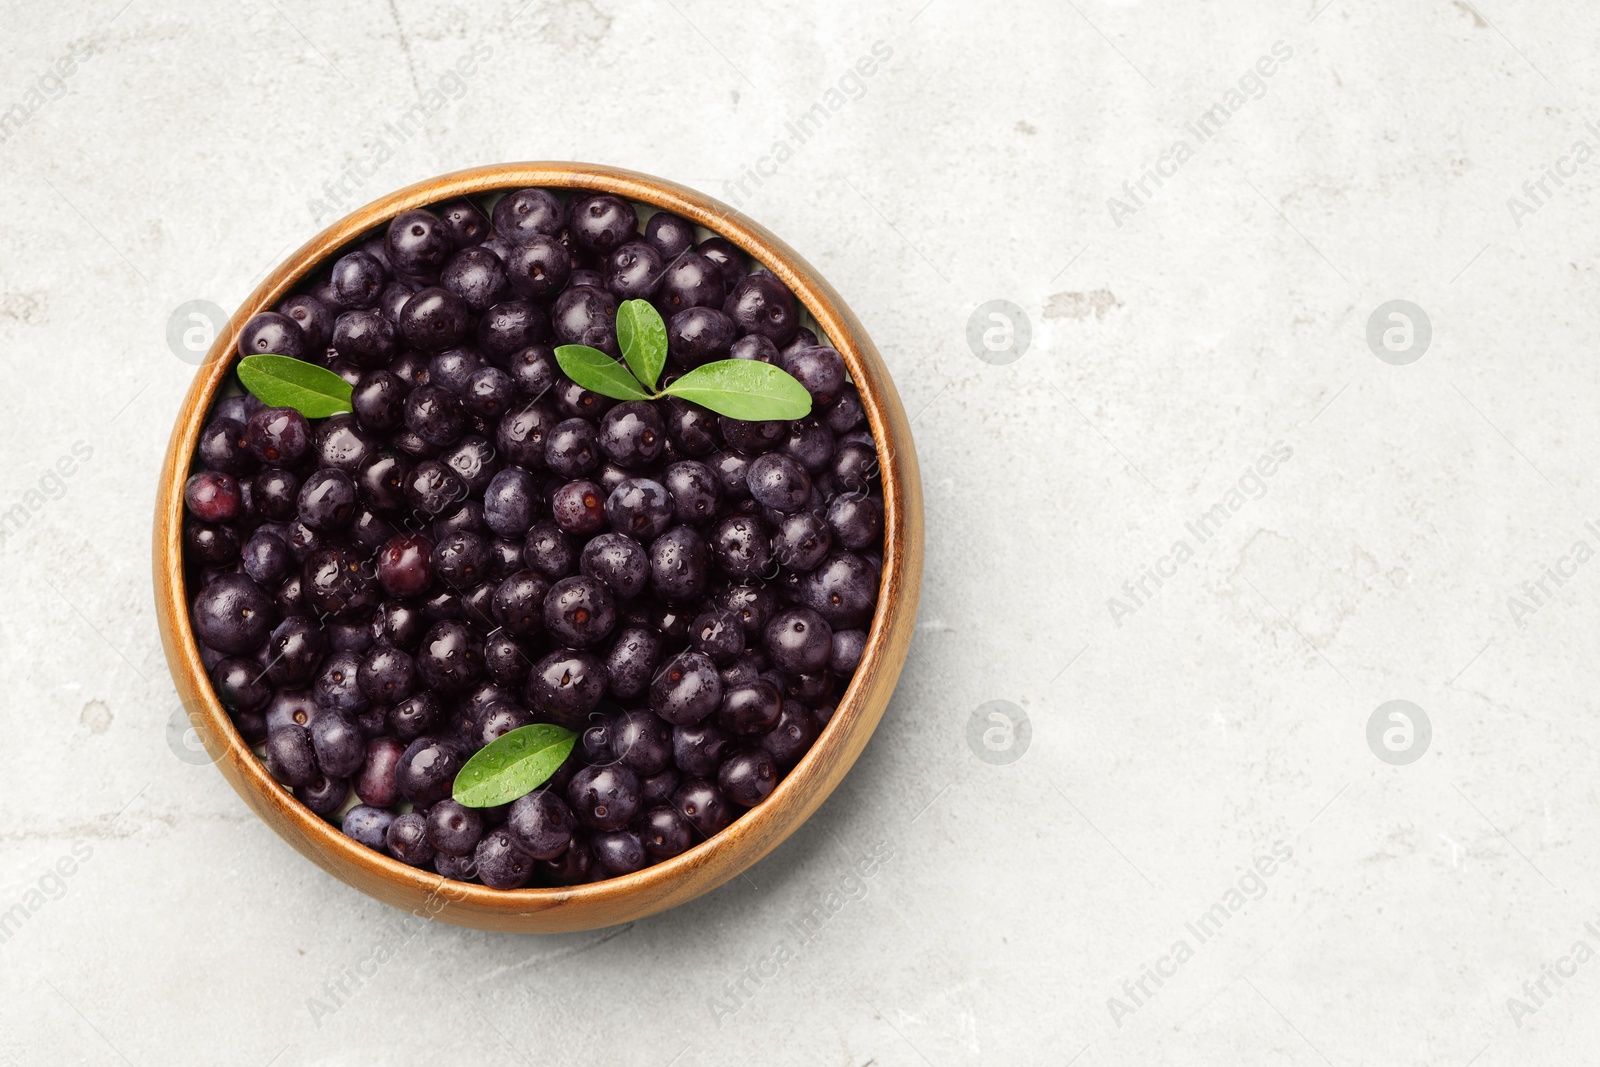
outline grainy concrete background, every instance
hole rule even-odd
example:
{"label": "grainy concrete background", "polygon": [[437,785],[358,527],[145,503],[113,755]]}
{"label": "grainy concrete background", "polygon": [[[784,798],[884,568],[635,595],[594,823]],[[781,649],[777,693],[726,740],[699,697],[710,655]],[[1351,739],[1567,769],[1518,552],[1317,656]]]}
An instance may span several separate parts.
{"label": "grainy concrete background", "polygon": [[[0,455],[0,654],[5,682],[0,798],[0,1064],[838,1064],[1578,1065],[1600,1055],[1600,850],[1595,787],[1600,498],[1595,477],[1600,163],[1600,9],[1574,2],[1305,0],[1245,5],[1105,0],[714,5],[706,0],[329,5],[98,0],[74,7],[0,4]],[[735,201],[810,258],[852,303],[882,348],[915,425],[927,493],[927,572],[915,651],[882,727],[853,774],[815,818],[745,879],[669,914],[604,933],[538,938],[395,926],[396,914],[328,878],[267,831],[212,771],[168,743],[176,702],[155,632],[147,553],[157,463],[193,367],[167,339],[174,312],[192,299],[232,308],[274,261],[344,209],[420,178],[480,162],[588,159],[659,173]],[[827,120],[801,144],[787,126],[821,103]],[[384,131],[419,105],[427,120],[401,144]]]}

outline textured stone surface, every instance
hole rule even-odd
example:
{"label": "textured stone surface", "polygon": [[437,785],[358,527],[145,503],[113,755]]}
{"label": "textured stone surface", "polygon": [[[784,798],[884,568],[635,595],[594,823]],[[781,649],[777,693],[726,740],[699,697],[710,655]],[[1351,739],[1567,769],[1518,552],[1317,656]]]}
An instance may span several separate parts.
{"label": "textured stone surface", "polygon": [[[1578,941],[1600,952],[1595,821],[1597,563],[1561,559],[1600,547],[1595,457],[1598,162],[1571,158],[1575,140],[1599,148],[1595,8],[1573,2],[1165,4],[1120,0],[715,5],[706,1],[335,5],[101,0],[69,10],[10,2],[1,10],[0,151],[0,517],[3,764],[0,798],[0,1064],[81,1063],[925,1064],[1590,1064],[1600,1043],[1600,961],[1568,959]],[[422,177],[474,163],[583,158],[660,173],[737,202],[825,271],[876,336],[916,425],[928,507],[927,577],[915,652],[882,728],[851,777],[816,817],[748,877],[673,913],[604,933],[533,939],[395,924],[399,916],[325,876],[264,829],[209,767],[183,761],[168,743],[176,702],[155,634],[147,552],[153,485],[172,417],[193,371],[167,344],[168,317],[190,299],[233,307],[272,263],[345,208]],[[1397,698],[1424,710],[1433,734],[1420,760],[1396,766],[1368,749],[1368,718]],[[1012,301],[1030,321],[1031,345],[1011,363],[980,361],[968,341],[969,316],[989,300]],[[1426,309],[1432,342],[1415,362],[1367,343],[1369,317],[1391,299]],[[1004,347],[1005,323],[980,319],[981,343]],[[77,50],[65,82],[39,79]]]}

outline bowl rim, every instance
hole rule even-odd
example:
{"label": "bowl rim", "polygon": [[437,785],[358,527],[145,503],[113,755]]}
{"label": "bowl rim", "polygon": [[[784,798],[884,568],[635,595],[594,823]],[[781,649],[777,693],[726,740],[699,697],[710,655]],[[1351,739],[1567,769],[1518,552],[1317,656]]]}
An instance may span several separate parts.
{"label": "bowl rim", "polygon": [[[686,902],[742,874],[809,818],[849,771],[880,720],[907,656],[920,590],[923,525],[920,478],[908,420],[887,370],[861,323],[830,284],[790,247],[745,215],[706,194],[650,175],[603,165],[573,162],[525,162],[472,167],[410,184],[355,209],[329,225],[277,264],[222,326],[186,393],[169,442],[157,496],[153,556],[158,623],[179,697],[216,765],[247,804],[289,843],[337,878],[385,902],[423,916],[471,927],[532,932],[583,930],[630,921]],[[307,808],[273,777],[238,733],[213,691],[192,630],[182,559],[183,488],[199,436],[218,389],[235,366],[238,327],[259,311],[269,310],[334,254],[404,211],[462,197],[480,198],[532,186],[577,193],[608,193],[678,215],[732,242],[785,283],[843,358],[859,394],[878,448],[885,517],[879,596],[860,663],[822,733],[764,802],[686,852],[633,873],[579,886],[501,890],[445,878],[364,846]]]}

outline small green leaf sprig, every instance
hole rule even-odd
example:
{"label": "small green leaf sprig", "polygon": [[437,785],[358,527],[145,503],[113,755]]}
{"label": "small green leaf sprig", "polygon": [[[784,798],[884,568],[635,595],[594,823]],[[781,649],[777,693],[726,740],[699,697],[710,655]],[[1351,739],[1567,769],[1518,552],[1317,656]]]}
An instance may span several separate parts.
{"label": "small green leaf sprig", "polygon": [[458,772],[453,785],[453,799],[464,807],[485,808],[509,803],[531,792],[546,782],[562,765],[574,747],[577,737],[573,731],[551,724],[533,724],[509,731],[475,753]]}
{"label": "small green leaf sprig", "polygon": [[246,356],[239,364],[237,372],[241,384],[252,394],[269,407],[291,407],[308,418],[321,418],[352,411],[352,385],[328,369],[296,358],[273,354]]}
{"label": "small green leaf sprig", "polygon": [[791,420],[807,417],[812,405],[810,394],[800,382],[778,367],[757,360],[731,359],[708,363],[687,372],[662,388],[657,387],[668,353],[666,326],[657,310],[646,300],[635,299],[622,302],[616,316],[616,332],[624,363],[589,345],[563,345],[554,350],[562,372],[585,389],[618,400],[650,400],[670,395],[695,403],[719,414],[743,421]]}
{"label": "small green leaf sprig", "polygon": [[[618,400],[651,400],[670,395],[701,405],[719,414],[743,421],[792,420],[808,416],[813,402],[804,386],[781,368],[756,360],[728,359],[705,364],[658,388],[668,353],[666,326],[657,310],[644,299],[623,301],[616,315],[616,332],[624,363],[593,347],[567,344],[554,349],[560,369],[574,382],[593,392]],[[352,386],[332,371],[301,359],[275,354],[245,356],[236,370],[241,384],[268,407],[292,407],[308,418],[323,418],[351,411]]]}

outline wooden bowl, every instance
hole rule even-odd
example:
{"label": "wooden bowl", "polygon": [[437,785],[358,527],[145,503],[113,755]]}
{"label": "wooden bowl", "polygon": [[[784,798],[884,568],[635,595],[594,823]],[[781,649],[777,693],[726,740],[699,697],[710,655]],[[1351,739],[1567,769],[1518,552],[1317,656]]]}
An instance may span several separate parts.
{"label": "wooden bowl", "polygon": [[[791,248],[745,216],[700,192],[644,174],[591,164],[548,162],[486,166],[433,178],[382,197],[323,230],[270,273],[217,336],[179,411],[162,470],[154,521],[154,581],[159,627],[177,690],[211,756],[235,790],[281,837],[336,878],[397,908],[462,926],[512,932],[566,932],[629,922],[689,901],[733,878],[765,856],[810,816],[850,770],[882,716],[906,659],[917,609],[922,565],[923,520],[920,479],[909,424],[888,372],[859,321],[832,287]],[[360,845],[306,808],[270,775],[236,730],[214,694],[191,628],[181,549],[183,487],[207,412],[234,362],[238,326],[284,298],[296,284],[357,238],[401,212],[462,196],[477,196],[532,186],[603,192],[673,212],[730,240],[785,282],[842,356],[863,403],[878,449],[885,509],[884,563],[879,597],[865,653],[832,718],[813,746],[764,803],[689,851],[636,873],[582,886],[504,891],[442,878]]]}

